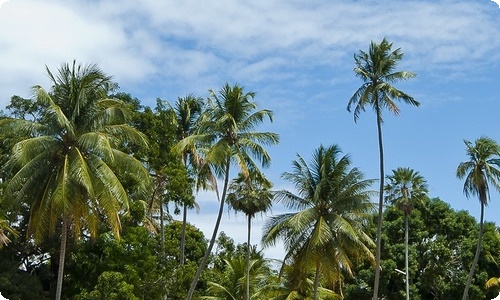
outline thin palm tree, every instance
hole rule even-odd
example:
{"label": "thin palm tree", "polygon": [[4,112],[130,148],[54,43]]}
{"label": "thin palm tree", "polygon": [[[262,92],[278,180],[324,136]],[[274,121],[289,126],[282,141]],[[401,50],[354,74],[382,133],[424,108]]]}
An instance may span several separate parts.
{"label": "thin palm tree", "polygon": [[104,219],[118,237],[120,226],[119,214],[128,210],[128,196],[119,179],[117,174],[126,174],[145,185],[149,182],[149,175],[141,163],[129,155],[119,150],[121,146],[133,143],[146,146],[146,140],[142,134],[127,124],[128,111],[123,102],[115,99],[107,99],[107,93],[117,86],[95,65],[78,65],[63,64],[56,77],[46,68],[53,85],[51,91],[47,92],[40,85],[33,88],[36,100],[43,109],[42,116],[39,122],[20,119],[7,119],[0,121],[1,130],[13,130],[23,136],[28,135],[29,137],[15,144],[7,165],[13,173],[5,189],[5,194],[30,205],[30,215],[28,231],[38,241],[60,228],[61,232],[61,240],[56,292],[56,300],[61,298],[67,237],[71,231],[76,237],[84,229],[95,236],[98,222]]}
{"label": "thin palm tree", "polygon": [[394,205],[403,211],[404,215],[405,229],[405,265],[406,287],[406,299],[410,300],[409,283],[409,261],[408,257],[409,237],[409,228],[408,221],[414,207],[414,202],[422,202],[424,197],[426,197],[428,193],[427,182],[419,173],[409,168],[398,167],[391,175],[387,176],[387,181],[385,187],[386,196],[385,200]]}
{"label": "thin palm tree", "polygon": [[[198,98],[191,94],[190,94],[182,98],[178,98],[173,108],[176,118],[175,118],[177,130],[177,139],[179,141],[195,133],[197,128],[197,124],[202,113],[204,105],[204,102],[202,98]],[[181,153],[181,158],[184,165],[191,170],[190,174],[196,173],[194,171],[200,164],[200,160],[197,156],[196,149],[192,147],[185,147]],[[191,203],[184,202],[183,204],[181,240],[180,247],[180,265],[183,265],[185,260],[185,241],[188,209],[194,205]]]}
{"label": "thin palm tree", "polygon": [[251,248],[250,244],[251,232],[251,226],[252,218],[258,213],[262,213],[270,209],[272,204],[273,194],[270,189],[272,188],[272,183],[259,172],[251,172],[248,179],[241,173],[232,182],[229,187],[227,201],[230,207],[237,211],[242,211],[247,217],[247,242],[246,265],[246,292],[245,299],[250,300],[250,256]]}
{"label": "thin palm tree", "polygon": [[255,132],[254,129],[267,118],[272,122],[273,118],[272,111],[265,109],[257,110],[257,104],[251,101],[256,94],[252,92],[244,93],[243,87],[236,85],[232,86],[225,84],[218,93],[211,90],[208,100],[208,106],[204,112],[198,129],[198,133],[187,137],[180,141],[176,147],[180,152],[186,148],[191,149],[195,146],[203,160],[203,167],[210,168],[211,172],[224,181],[220,198],[217,188],[216,192],[220,202],[218,214],[212,236],[204,256],[198,268],[189,290],[187,300],[191,299],[202,271],[206,264],[216,239],[225,203],[229,182],[231,166],[235,166],[245,177],[249,178],[249,170],[259,170],[258,164],[254,159],[258,160],[263,167],[269,166],[271,158],[263,146],[277,144],[279,140],[279,135],[271,132]]}
{"label": "thin palm tree", "polygon": [[374,193],[367,188],[373,184],[375,180],[367,180],[357,168],[350,168],[350,159],[348,155],[338,157],[341,151],[337,144],[329,147],[320,146],[315,152],[309,165],[300,155],[293,163],[293,171],[284,173],[282,177],[286,180],[293,182],[298,194],[284,190],[276,192],[276,199],[287,207],[299,211],[271,217],[265,224],[263,230],[263,242],[265,246],[274,245],[277,239],[283,239],[286,252],[284,263],[289,263],[302,270],[306,270],[312,265],[314,269],[314,299],[318,299],[319,284],[321,275],[330,281],[338,280],[340,272],[346,272],[352,276],[352,260],[362,257],[374,259],[369,247],[374,244],[365,231],[372,211],[374,207],[368,198]]}
{"label": "thin palm tree", "polygon": [[364,83],[353,95],[348,102],[347,109],[350,113],[353,106],[354,108],[354,120],[356,123],[361,112],[365,111],[366,106],[372,106],[376,114],[378,137],[380,178],[379,187],[379,195],[377,227],[376,254],[375,279],[374,281],[373,300],[378,300],[378,293],[380,274],[381,240],[383,208],[384,172],[384,157],[382,133],[382,110],[386,108],[395,115],[399,115],[400,111],[394,100],[400,101],[415,106],[419,106],[419,102],[409,95],[391,85],[396,82],[409,79],[415,77],[415,74],[407,71],[396,71],[397,64],[404,57],[400,47],[392,51],[392,43],[390,43],[384,38],[380,44],[371,41],[368,53],[361,50],[354,56],[356,67],[354,70],[356,76],[362,79]]}
{"label": "thin palm tree", "polygon": [[481,209],[480,212],[480,227],[475,255],[470,271],[464,291],[462,299],[465,300],[468,298],[468,293],[474,272],[477,265],[480,253],[483,233],[484,213],[484,209],[490,199],[489,188],[490,184],[498,191],[500,191],[500,146],[493,140],[487,137],[482,137],[476,140],[474,144],[470,141],[464,140],[466,147],[466,152],[469,160],[460,163],[457,169],[456,174],[459,179],[465,178],[463,191],[466,197],[477,196],[479,199]]}

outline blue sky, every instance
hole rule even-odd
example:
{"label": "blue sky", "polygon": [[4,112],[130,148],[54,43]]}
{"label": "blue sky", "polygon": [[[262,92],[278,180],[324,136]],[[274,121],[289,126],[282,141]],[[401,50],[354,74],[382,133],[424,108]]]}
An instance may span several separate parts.
{"label": "blue sky", "polygon": [[[353,74],[353,54],[359,50],[367,50],[371,40],[379,42],[385,37],[406,53],[399,69],[416,72],[417,78],[396,85],[421,102],[420,108],[401,105],[401,116],[395,117],[386,112],[383,127],[387,173],[399,166],[414,168],[428,180],[431,196],[439,197],[456,209],[465,209],[475,216],[479,215],[478,200],[464,198],[461,182],[455,175],[457,164],[466,159],[463,139],[474,140],[484,134],[500,142],[498,115],[500,108],[500,7],[490,0],[388,1],[268,1],[120,0],[100,1],[96,0],[46,1],[10,0],[1,2],[0,13],[0,108],[5,107],[12,95],[30,97],[30,86],[37,84],[49,88],[44,65],[53,70],[66,62],[96,63],[119,83],[122,91],[140,99],[144,105],[154,106],[156,98],[172,101],[189,93],[206,98],[208,89],[216,90],[225,83],[238,83],[257,93],[256,100],[260,106],[275,111],[275,121],[261,128],[281,134],[280,145],[268,148],[274,161],[266,173],[278,189],[292,187],[280,178],[280,174],[289,170],[297,152],[307,159],[320,144],[329,145],[335,143],[351,156],[353,164],[364,172],[367,178],[378,178],[378,154],[375,115],[369,108],[356,123],[346,109],[347,101],[362,82]],[[191,213],[191,221],[209,237],[213,226],[216,203],[214,194],[201,193],[198,198],[201,208],[200,214]],[[239,242],[245,241],[245,217],[226,213],[221,228]],[[485,219],[500,223],[500,194],[493,191]],[[263,217],[257,217],[252,241],[258,244]],[[266,250],[269,256],[280,257],[281,248]],[[275,208],[273,214],[282,210]]]}

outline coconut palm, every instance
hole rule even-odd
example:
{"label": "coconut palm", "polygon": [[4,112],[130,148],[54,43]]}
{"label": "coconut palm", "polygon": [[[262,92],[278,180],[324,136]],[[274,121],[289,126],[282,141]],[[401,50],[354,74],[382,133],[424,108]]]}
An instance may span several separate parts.
{"label": "coconut palm", "polygon": [[374,259],[369,247],[374,243],[365,232],[365,226],[369,219],[374,205],[368,201],[373,192],[366,189],[375,181],[364,179],[362,173],[356,168],[350,168],[350,159],[348,155],[338,157],[341,152],[338,146],[334,145],[329,147],[320,146],[315,152],[309,165],[299,154],[298,159],[293,162],[293,171],[284,173],[282,177],[286,180],[293,182],[298,194],[285,190],[276,192],[276,199],[287,207],[299,211],[271,217],[264,226],[263,233],[263,242],[265,246],[274,245],[277,239],[283,239],[286,252],[284,263],[292,263],[298,268],[305,271],[311,266],[314,268],[314,299],[318,299],[318,291],[321,275],[329,282],[338,281],[340,272],[345,272],[352,275],[353,260],[362,257]]}
{"label": "coconut palm", "polygon": [[252,92],[244,93],[243,87],[236,85],[232,86],[225,84],[218,93],[211,91],[208,100],[208,106],[203,115],[198,129],[198,133],[185,138],[178,143],[177,150],[192,149],[195,145],[198,152],[203,159],[204,167],[209,167],[211,172],[223,180],[222,192],[220,196],[216,188],[216,192],[220,202],[218,214],[212,236],[205,254],[198,268],[189,290],[187,300],[191,299],[202,271],[206,264],[216,239],[225,203],[229,182],[231,166],[235,166],[245,177],[249,178],[249,170],[259,170],[258,161],[262,167],[267,167],[270,163],[270,157],[263,145],[277,144],[279,139],[277,134],[269,132],[254,132],[254,128],[267,118],[272,121],[273,113],[267,109],[257,110],[257,104],[251,101],[256,94]]}
{"label": "coconut palm", "polygon": [[124,145],[133,143],[145,146],[146,141],[143,135],[127,124],[128,112],[124,103],[118,100],[106,98],[107,93],[117,85],[95,65],[78,65],[63,64],[55,77],[47,67],[48,75],[53,85],[49,93],[40,86],[33,87],[36,100],[43,108],[42,116],[39,122],[16,119],[1,120],[1,130],[13,130],[29,137],[15,144],[7,166],[14,172],[3,192],[18,202],[27,202],[30,206],[30,213],[28,231],[38,241],[60,228],[61,241],[56,293],[56,300],[61,298],[67,236],[71,231],[75,237],[84,229],[95,236],[98,221],[105,220],[118,237],[120,226],[119,214],[128,210],[128,196],[119,179],[118,174],[130,176],[138,183],[147,184],[149,180],[148,173],[139,161],[117,149]]}
{"label": "coconut palm", "polygon": [[[199,117],[203,111],[204,103],[202,98],[198,98],[191,94],[182,98],[178,98],[173,108],[176,116],[177,139],[179,141],[195,133],[197,123]],[[184,165],[191,168],[191,174],[194,174],[193,169],[198,168],[200,162],[195,149],[187,147],[182,150],[181,156]],[[185,249],[185,242],[187,218],[188,209],[194,205],[186,202],[183,205],[183,211],[182,220],[183,224],[181,233],[180,254],[180,264],[184,265]]]}
{"label": "coconut palm", "polygon": [[477,196],[479,199],[481,209],[480,212],[480,227],[475,255],[463,294],[463,300],[468,299],[468,292],[480,254],[483,233],[484,213],[484,209],[490,199],[489,188],[490,184],[498,191],[500,191],[500,146],[492,139],[486,137],[482,137],[476,140],[474,144],[470,141],[464,140],[466,147],[466,152],[469,160],[460,163],[457,169],[456,174],[459,179],[465,178],[463,191],[466,197]]}
{"label": "coconut palm", "polygon": [[405,229],[405,262],[406,284],[406,299],[409,300],[409,270],[408,251],[409,229],[408,220],[414,206],[414,202],[422,202],[423,198],[427,196],[428,190],[426,180],[417,172],[409,168],[398,167],[396,170],[391,170],[393,171],[392,175],[387,176],[387,181],[385,187],[386,197],[386,201],[394,205],[403,211],[404,215]]}
{"label": "coconut palm", "polygon": [[236,179],[234,179],[229,187],[229,193],[227,197],[227,201],[230,207],[237,211],[242,211],[247,217],[247,234],[246,273],[246,300],[250,300],[250,252],[251,222],[255,214],[264,212],[270,209],[273,196],[270,190],[272,186],[271,182],[266,179],[263,174],[256,172],[251,172],[249,178],[246,178],[241,172]]}
{"label": "coconut palm", "polygon": [[419,102],[409,95],[391,85],[396,82],[409,79],[415,76],[415,74],[407,71],[396,71],[396,66],[403,57],[400,47],[392,51],[392,43],[390,43],[384,38],[380,44],[371,41],[368,53],[361,50],[354,56],[356,67],[354,70],[356,76],[361,78],[364,83],[353,95],[348,102],[347,109],[350,113],[353,106],[355,123],[361,112],[365,111],[366,106],[372,106],[376,114],[378,137],[379,154],[380,176],[377,230],[376,255],[375,280],[374,281],[373,300],[377,300],[380,274],[381,235],[383,210],[384,172],[384,158],[382,132],[382,110],[386,108],[395,115],[399,115],[400,111],[395,101],[401,101],[409,105],[419,106]]}
{"label": "coconut palm", "polygon": [[[234,257],[228,260],[224,260],[226,266],[225,271],[226,276],[224,282],[208,282],[208,288],[207,292],[212,296],[205,296],[201,299],[210,300],[227,300],[244,299],[248,293],[246,287],[246,281],[250,281],[251,283],[250,299],[267,299],[265,296],[265,281],[270,275],[270,269],[266,260],[259,256],[253,257],[249,265],[245,258],[241,256],[239,257]],[[250,272],[248,272],[248,265],[250,268]]]}

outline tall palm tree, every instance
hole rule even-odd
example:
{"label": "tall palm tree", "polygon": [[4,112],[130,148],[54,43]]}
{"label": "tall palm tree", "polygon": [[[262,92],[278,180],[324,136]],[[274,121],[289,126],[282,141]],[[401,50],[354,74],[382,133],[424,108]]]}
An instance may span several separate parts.
{"label": "tall palm tree", "polygon": [[398,167],[391,175],[387,176],[387,181],[385,187],[387,201],[401,209],[404,213],[405,231],[405,264],[406,286],[406,299],[410,300],[409,283],[409,268],[408,251],[409,229],[408,220],[414,207],[414,202],[422,202],[423,198],[427,196],[428,192],[427,183],[423,176],[422,176],[417,172],[409,168]]}
{"label": "tall palm tree", "polygon": [[180,151],[191,148],[195,145],[203,160],[205,167],[209,167],[213,173],[224,181],[220,198],[217,188],[216,192],[220,202],[218,214],[213,232],[209,245],[201,262],[189,290],[187,299],[191,300],[201,273],[207,262],[216,239],[225,203],[230,175],[231,166],[238,168],[243,175],[248,178],[250,170],[258,170],[259,166],[254,159],[258,160],[263,167],[267,167],[270,163],[270,156],[263,146],[277,144],[279,140],[278,134],[270,132],[254,132],[254,128],[268,118],[271,122],[273,118],[272,111],[265,109],[257,110],[257,104],[251,101],[256,94],[252,92],[244,93],[243,87],[236,85],[232,86],[225,84],[217,94],[211,90],[207,108],[204,113],[198,129],[198,133],[185,138],[179,142],[176,148]]}
{"label": "tall palm tree", "polygon": [[[178,98],[173,108],[176,116],[177,138],[180,141],[196,132],[196,127],[203,110],[204,102],[202,98],[198,98],[191,94],[190,94],[182,98]],[[186,167],[191,169],[191,174],[193,174],[195,169],[200,165],[199,157],[197,157],[196,149],[192,147],[185,147],[182,151],[181,156],[182,161]],[[182,225],[180,249],[180,264],[183,265],[185,258],[185,239],[186,235],[187,213],[189,208],[193,206],[192,204],[185,202],[183,205]]]}
{"label": "tall palm tree", "polygon": [[341,149],[335,145],[329,147],[320,146],[315,152],[309,165],[299,154],[297,160],[293,162],[293,171],[284,173],[281,177],[294,183],[298,195],[285,191],[276,191],[276,199],[292,210],[297,208],[297,212],[283,214],[271,217],[264,226],[263,233],[263,242],[265,246],[273,245],[280,237],[284,242],[286,253],[284,263],[289,262],[295,264],[298,269],[307,270],[309,265],[314,267],[314,299],[318,299],[320,274],[331,282],[338,279],[341,271],[352,275],[352,260],[361,257],[374,258],[368,246],[372,246],[373,242],[365,232],[365,226],[370,218],[370,214],[374,206],[369,200],[373,192],[366,189],[375,181],[364,179],[362,173],[356,168],[350,168],[350,159],[348,155],[338,158]]}
{"label": "tall palm tree", "polygon": [[457,169],[456,174],[459,179],[465,178],[463,192],[468,199],[471,195],[479,197],[480,207],[480,227],[475,255],[470,271],[464,291],[462,299],[465,300],[468,298],[468,292],[480,254],[483,233],[484,213],[484,209],[490,199],[489,188],[490,183],[498,191],[500,191],[500,146],[493,140],[487,137],[482,137],[476,140],[474,144],[470,141],[464,140],[466,147],[466,152],[469,160],[460,163]]}
{"label": "tall palm tree", "polygon": [[250,244],[251,230],[251,222],[255,214],[264,212],[270,209],[272,201],[273,195],[270,190],[272,187],[272,183],[264,177],[264,175],[258,172],[251,172],[249,178],[240,173],[238,177],[234,179],[229,187],[229,192],[227,199],[228,205],[237,211],[242,211],[247,217],[247,242],[246,265],[246,294],[245,299],[250,300],[250,253],[251,248]]}
{"label": "tall palm tree", "polygon": [[350,113],[353,106],[354,108],[354,121],[356,122],[360,113],[366,109],[366,106],[372,106],[376,114],[378,136],[380,176],[377,230],[375,275],[373,295],[373,300],[377,300],[380,274],[381,237],[383,209],[384,171],[384,158],[382,132],[382,109],[386,108],[395,115],[399,115],[400,111],[394,100],[400,101],[415,106],[419,106],[419,102],[409,95],[390,84],[415,77],[415,74],[407,71],[395,71],[396,67],[399,61],[404,57],[400,47],[392,51],[392,43],[390,43],[384,38],[380,44],[371,41],[368,53],[361,50],[354,56],[356,67],[354,70],[356,76],[362,79],[364,83],[353,95],[348,102],[347,109]]}
{"label": "tall palm tree", "polygon": [[97,223],[104,219],[119,237],[120,224],[119,213],[128,210],[128,196],[119,179],[117,174],[126,174],[132,176],[138,183],[147,184],[150,176],[140,162],[118,148],[132,142],[146,147],[146,140],[142,134],[127,124],[128,111],[124,103],[118,100],[106,98],[108,92],[112,90],[115,86],[110,77],[105,74],[95,65],[79,65],[74,64],[63,64],[56,77],[46,68],[53,85],[51,91],[47,92],[40,86],[33,87],[36,100],[43,108],[42,117],[39,122],[16,119],[5,119],[0,122],[1,130],[14,130],[22,136],[26,133],[30,136],[14,145],[8,165],[14,174],[5,187],[5,194],[30,205],[30,215],[28,231],[37,241],[61,228],[61,241],[56,293],[56,300],[61,298],[67,236],[72,230],[76,237],[84,229],[94,235],[97,231]]}

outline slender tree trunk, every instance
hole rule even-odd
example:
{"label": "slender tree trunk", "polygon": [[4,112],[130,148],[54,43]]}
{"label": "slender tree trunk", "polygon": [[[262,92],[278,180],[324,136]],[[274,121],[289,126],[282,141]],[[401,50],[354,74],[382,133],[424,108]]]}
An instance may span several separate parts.
{"label": "slender tree trunk", "polygon": [[373,300],[377,300],[378,298],[379,283],[380,277],[380,270],[381,248],[382,216],[383,218],[383,203],[384,181],[384,161],[383,148],[382,129],[382,125],[381,114],[378,99],[375,99],[376,112],[377,116],[378,141],[379,145],[380,173],[380,179],[378,211],[377,230],[376,255],[376,263],[374,284],[373,295]]}
{"label": "slender tree trunk", "polygon": [[[184,265],[185,261],[185,240],[186,236],[187,216],[187,206],[184,202],[183,209],[183,216],[181,234],[180,255],[180,265]],[[183,152],[182,161],[183,165],[187,168],[187,154]]]}
{"label": "slender tree trunk", "polygon": [[314,280],[314,294],[313,299],[315,300],[319,300],[319,292],[318,294],[319,283],[320,265],[319,259],[316,263],[315,277]]}
{"label": "slender tree trunk", "polygon": [[409,262],[408,253],[409,235],[408,214],[405,213],[405,263],[406,283],[406,300],[410,299],[409,294],[410,296],[409,287]]}
{"label": "slender tree trunk", "polygon": [[164,224],[164,219],[163,202],[160,196],[160,227],[161,243],[161,247],[163,256],[165,256],[165,243]]}
{"label": "slender tree trunk", "polygon": [[60,253],[59,260],[58,273],[56,289],[56,294],[55,298],[56,300],[60,300],[61,299],[64,270],[65,256],[66,252],[67,236],[67,228],[68,226],[66,217],[63,217],[62,224],[61,238]]}
{"label": "slender tree trunk", "polygon": [[185,203],[183,206],[183,216],[181,234],[180,254],[180,265],[183,265],[185,261],[185,240],[186,236],[187,216],[187,206]]}
{"label": "slender tree trunk", "polygon": [[479,233],[477,246],[475,255],[473,263],[472,263],[470,271],[464,291],[463,295],[462,300],[467,300],[468,298],[468,293],[472,280],[476,266],[477,266],[481,248],[483,234],[484,212],[484,204],[481,200],[480,225],[480,229]]}
{"label": "slender tree trunk", "polygon": [[201,273],[205,267],[214,245],[217,235],[223,211],[227,188],[229,180],[229,172],[230,162],[229,158],[226,162],[225,176],[222,197],[220,201],[220,204],[217,219],[209,245],[201,262],[198,268],[194,278],[187,295],[187,300],[191,300],[193,296],[195,289],[201,275]]}
{"label": "slender tree trunk", "polygon": [[250,300],[250,251],[251,247],[250,246],[251,226],[251,216],[249,213],[248,217],[248,221],[247,228],[248,229],[247,234],[247,248],[246,267],[246,300]]}

